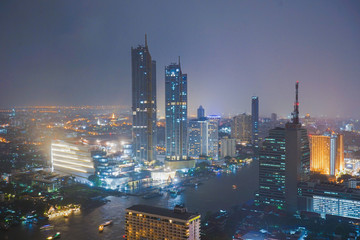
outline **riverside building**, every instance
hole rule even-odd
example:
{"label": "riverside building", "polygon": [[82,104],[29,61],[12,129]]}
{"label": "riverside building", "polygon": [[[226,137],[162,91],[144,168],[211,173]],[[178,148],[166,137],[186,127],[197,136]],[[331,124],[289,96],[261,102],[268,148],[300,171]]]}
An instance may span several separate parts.
{"label": "riverside building", "polygon": [[155,158],[156,134],[156,63],[151,57],[147,43],[146,34],[145,36],[145,46],[140,45],[136,48],[131,48],[132,83],[132,107],[133,121],[132,125],[133,145],[133,153],[135,158],[140,161],[151,161]]}
{"label": "riverside building", "polygon": [[59,140],[54,140],[51,144],[51,168],[52,172],[58,172],[63,174],[70,175],[76,177],[80,181],[88,183],[88,177],[94,174],[95,170],[93,160],[91,154],[90,148],[77,142],[70,142]]}
{"label": "riverside building", "polygon": [[162,208],[145,205],[135,205],[126,209],[126,224],[125,228],[127,240],[136,240],[140,239],[155,240],[163,239],[174,240],[200,240],[200,214],[187,212],[186,208],[178,205],[173,210]]}

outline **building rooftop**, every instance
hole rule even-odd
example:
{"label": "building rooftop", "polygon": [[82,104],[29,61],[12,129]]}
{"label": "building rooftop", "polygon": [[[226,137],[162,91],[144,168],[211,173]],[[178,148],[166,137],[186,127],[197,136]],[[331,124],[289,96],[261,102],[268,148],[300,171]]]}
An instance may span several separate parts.
{"label": "building rooftop", "polygon": [[201,215],[197,213],[192,213],[185,211],[186,212],[175,211],[170,209],[157,207],[146,205],[133,205],[133,206],[126,209],[129,211],[136,211],[149,214],[160,215],[166,217],[184,220],[189,220],[195,217]]}

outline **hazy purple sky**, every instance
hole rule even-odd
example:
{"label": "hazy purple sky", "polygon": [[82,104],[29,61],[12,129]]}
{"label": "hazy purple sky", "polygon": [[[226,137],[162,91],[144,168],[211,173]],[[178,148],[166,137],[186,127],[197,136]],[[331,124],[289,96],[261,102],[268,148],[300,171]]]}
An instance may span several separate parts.
{"label": "hazy purple sky", "polygon": [[158,109],[164,112],[164,66],[176,60],[180,54],[182,61],[182,69],[188,76],[190,114],[200,105],[204,106],[207,114],[250,112],[251,95],[258,95],[260,100],[260,115],[264,116],[274,112],[284,116],[292,110],[295,80],[300,80],[300,114],[360,117],[360,1],[305,0],[293,1],[218,1],[155,1],[118,1],[13,1],[1,0],[0,7],[0,107],[31,105],[130,105],[131,87],[130,47],[144,42],[144,33],[148,34],[149,47],[153,58],[157,63]]}

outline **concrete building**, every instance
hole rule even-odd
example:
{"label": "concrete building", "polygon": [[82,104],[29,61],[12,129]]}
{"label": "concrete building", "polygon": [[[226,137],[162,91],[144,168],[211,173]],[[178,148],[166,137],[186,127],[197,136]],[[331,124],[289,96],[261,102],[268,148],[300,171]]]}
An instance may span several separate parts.
{"label": "concrete building", "polygon": [[297,199],[297,184],[302,181],[308,181],[310,173],[310,151],[308,137],[306,129],[302,128],[299,119],[298,85],[298,81],[296,84],[296,99],[294,107],[293,117],[291,122],[287,123],[285,128],[276,128],[269,131],[269,136],[265,138],[259,159],[259,191],[256,196],[257,198],[257,204],[266,204],[275,206],[281,209],[285,209],[291,212],[296,211],[298,206]]}
{"label": "concrete building", "polygon": [[[188,153],[189,157],[196,158],[196,160],[200,156],[206,156],[214,160],[218,160],[219,150],[219,139],[218,128],[220,116],[215,115],[211,115],[207,117],[202,117],[195,119],[189,121],[188,132],[188,137],[189,149]],[[204,111],[203,107],[200,112]]]}
{"label": "concrete building", "polygon": [[133,143],[133,152],[136,159],[140,161],[151,161],[155,159],[156,135],[156,67],[156,62],[152,60],[147,43],[146,34],[145,37],[145,46],[139,46],[136,48],[131,48],[132,84],[132,103],[133,123],[132,127]]}
{"label": "concrete building", "polygon": [[221,158],[228,157],[226,156],[235,157],[236,155],[236,140],[234,139],[227,139],[225,138],[220,140],[220,154]]}
{"label": "concrete building", "polygon": [[318,135],[310,135],[310,142],[311,158],[310,171],[318,172],[322,174],[334,176],[335,175],[344,169],[344,148],[343,135],[339,134],[330,134]]}
{"label": "concrete building", "polygon": [[189,122],[188,129],[188,133],[189,141],[188,139],[189,147],[188,156],[194,158],[199,158],[200,155],[207,156],[208,156],[208,122],[207,120],[203,118],[202,120],[198,119],[190,120]]}
{"label": "concrete building", "polygon": [[302,210],[319,213],[323,218],[327,214],[337,216],[349,218],[360,219],[360,189],[349,188],[344,185],[329,183],[302,182],[298,186],[299,209]]}
{"label": "concrete building", "polygon": [[276,122],[277,120],[277,114],[275,113],[271,113],[271,120],[272,122]]}
{"label": "concrete building", "polygon": [[156,240],[162,239],[181,240],[185,239],[194,240],[200,240],[200,214],[187,212],[186,208],[179,206],[175,206],[174,210],[144,205],[135,205],[126,209],[126,223],[125,228],[127,240],[141,240],[139,239]]}
{"label": "concrete building", "polygon": [[219,135],[218,133],[219,121],[221,117],[217,115],[209,115],[208,117],[207,115],[208,127],[208,157],[209,157],[214,160],[218,160],[219,150]]}
{"label": "concrete building", "polygon": [[231,127],[231,138],[237,139],[238,141],[247,143],[251,143],[252,139],[252,118],[251,116],[244,113],[233,117],[233,119]]}
{"label": "concrete building", "polygon": [[51,144],[51,168],[52,172],[57,172],[76,177],[78,180],[86,182],[89,176],[95,174],[95,169],[93,161],[91,154],[90,148],[87,146],[77,142],[68,142],[60,140],[54,140]]}

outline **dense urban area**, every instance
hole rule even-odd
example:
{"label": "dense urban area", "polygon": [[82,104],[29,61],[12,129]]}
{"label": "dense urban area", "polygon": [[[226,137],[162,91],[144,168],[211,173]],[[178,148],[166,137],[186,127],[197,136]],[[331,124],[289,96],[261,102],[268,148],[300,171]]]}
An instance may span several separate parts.
{"label": "dense urban area", "polygon": [[[165,120],[159,119],[154,130],[157,134],[155,141],[156,160],[148,161],[138,161],[134,156],[132,144],[132,124],[131,113],[122,106],[86,107],[21,107],[1,111],[0,130],[1,166],[1,230],[10,232],[18,225],[33,225],[39,228],[51,223],[54,218],[71,218],[72,214],[106,204],[108,196],[134,196],[145,199],[158,198],[166,194],[173,198],[186,192],[188,188],[201,187],[203,183],[219,174],[235,174],[244,166],[252,164],[260,165],[260,173],[265,172],[261,164],[269,164],[263,155],[273,156],[269,153],[278,139],[272,136],[273,132],[282,130],[290,120],[279,118],[273,113],[269,118],[263,117],[259,118],[258,134],[260,153],[260,161],[255,153],[252,137],[252,117],[246,113],[231,117],[204,116],[204,110],[200,106],[198,118],[189,118],[189,155],[194,161],[193,166],[177,170],[166,167]],[[268,196],[261,189],[272,186],[260,179],[260,186],[253,199],[228,209],[217,211],[211,209],[201,216],[201,229],[202,239],[253,239],[254,236],[266,238],[283,239],[290,237],[294,239],[306,238],[311,239],[343,238],[356,239],[359,233],[360,185],[359,173],[360,169],[360,124],[357,120],[316,118],[307,115],[300,121],[309,134],[311,158],[311,173],[309,181],[298,184],[298,198],[312,202],[291,214],[285,211],[285,205],[281,202],[264,204]],[[200,141],[216,141],[215,151],[206,143]],[[203,124],[207,128],[205,132],[206,138],[201,134]],[[215,124],[213,130],[205,125]],[[234,182],[234,191],[238,188]]]}
{"label": "dense urban area", "polygon": [[124,1],[62,1],[0,1],[0,240],[51,240],[55,239],[76,240],[314,240],[360,240],[360,70],[360,0],[339,1],[333,0],[302,1],[296,0],[178,1],[146,0]]}

